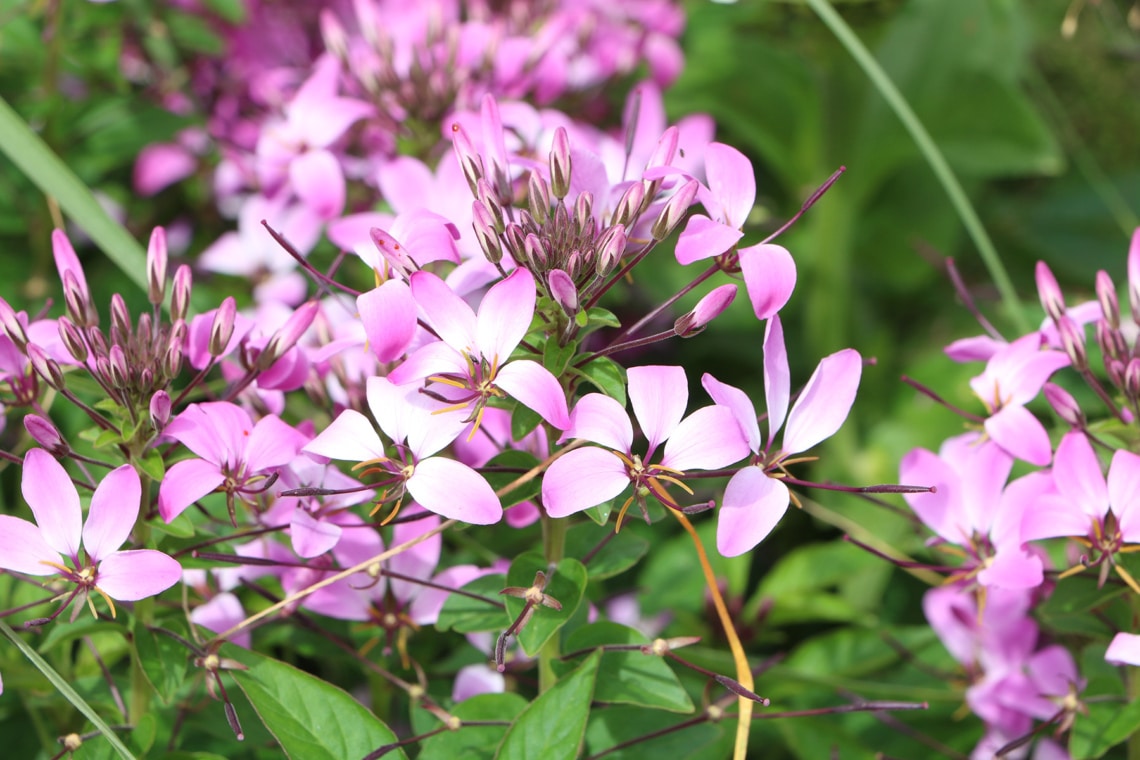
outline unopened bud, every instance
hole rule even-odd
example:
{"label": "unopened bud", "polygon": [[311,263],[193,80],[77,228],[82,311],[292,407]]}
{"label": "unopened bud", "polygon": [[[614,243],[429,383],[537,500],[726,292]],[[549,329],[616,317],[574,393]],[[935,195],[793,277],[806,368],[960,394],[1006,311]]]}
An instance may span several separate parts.
{"label": "unopened bud", "polygon": [[642,182],[634,182],[623,194],[615,209],[611,222],[628,226],[640,212],[645,195],[645,188]]}
{"label": "unopened bud", "polygon": [[224,354],[234,331],[234,326],[236,315],[236,303],[233,297],[226,297],[214,314],[207,350],[210,355],[216,358]]}
{"label": "unopened bud", "polygon": [[1095,326],[1097,342],[1104,356],[1123,361],[1128,359],[1128,349],[1127,344],[1120,330],[1114,329],[1103,321],[1096,321]]}
{"label": "unopened bud", "polygon": [[371,227],[369,233],[372,241],[390,268],[401,275],[404,279],[408,279],[419,268],[415,261],[411,258],[406,249],[400,242],[386,231],[376,227]]}
{"label": "unopened bud", "polygon": [[1065,312],[1064,298],[1056,279],[1046,263],[1038,260],[1035,272],[1037,287],[1041,304],[1048,316],[1055,322],[1061,319]]}
{"label": "unopened bud", "polygon": [[172,404],[169,394],[164,390],[159,390],[154,393],[150,400],[149,409],[150,421],[156,432],[161,433],[170,419]]}
{"label": "unopened bud", "polygon": [[85,290],[80,284],[73,271],[65,270],[63,274],[63,284],[64,300],[68,316],[77,324],[84,326],[89,326],[97,323],[90,318],[93,310],[88,301],[88,297]]}
{"label": "unopened bud", "polygon": [[270,338],[257,360],[257,368],[263,371],[267,369],[297,343],[304,333],[312,323],[319,309],[319,303],[315,301],[309,301],[294,311],[283,326]]}
{"label": "unopened bud", "polygon": [[646,165],[647,169],[671,165],[677,150],[679,139],[679,129],[675,126],[671,126],[663,133],[658,142]]}
{"label": "unopened bud", "polygon": [[532,172],[529,177],[528,184],[528,205],[531,216],[540,225],[546,222],[549,215],[551,203],[550,188],[547,182],[536,173]]}
{"label": "unopened bud", "polygon": [[1059,386],[1053,383],[1046,383],[1043,387],[1044,396],[1052,408],[1063,421],[1075,429],[1084,429],[1086,425],[1086,418],[1076,401],[1069,393]]}
{"label": "unopened bud", "polygon": [[1059,336],[1063,348],[1068,356],[1073,367],[1078,371],[1084,371],[1088,369],[1088,359],[1083,330],[1069,317],[1062,315],[1057,324]]}
{"label": "unopened bud", "polygon": [[68,272],[73,280],[72,287],[75,291],[73,298],[77,304],[82,305],[81,318],[75,318],[76,323],[82,325],[97,324],[98,318],[92,302],[82,267],[72,245],[62,230],[56,229],[52,232],[53,256],[60,279],[64,287],[66,300],[68,285]]}
{"label": "unopened bud", "polygon": [[145,311],[140,314],[137,325],[136,334],[141,340],[148,340],[152,338],[153,326],[153,319],[150,313]]}
{"label": "unopened bud", "polygon": [[35,414],[29,414],[24,417],[23,423],[27,432],[36,443],[57,458],[67,456],[71,451],[70,447],[54,424],[46,418]]}
{"label": "unopened bud", "polygon": [[568,316],[572,316],[579,311],[579,299],[577,289],[571,276],[561,269],[552,269],[547,276],[547,282],[550,295]]}
{"label": "unopened bud", "polygon": [[481,157],[475,150],[463,127],[457,123],[452,123],[452,130],[453,137],[452,144],[462,172],[473,195],[477,195],[477,184],[479,179],[483,178],[485,174]]}
{"label": "unopened bud", "polygon": [[604,233],[596,248],[595,272],[601,277],[605,277],[613,270],[624,255],[627,240],[624,226],[619,224],[611,227]]}
{"label": "unopened bud", "polygon": [[572,169],[568,134],[564,127],[558,127],[554,133],[553,144],[549,155],[550,181],[551,194],[560,200],[566,197],[570,189],[571,173]]}
{"label": "unopened bud", "polygon": [[505,225],[502,206],[497,199],[489,183],[484,179],[480,179],[477,184],[477,199],[482,202],[487,210],[490,214],[495,232],[500,233],[504,230]]}
{"label": "unopened bud", "polygon": [[129,369],[125,354],[119,345],[113,345],[109,351],[108,360],[112,387],[123,389],[129,387]]}
{"label": "unopened bud", "polygon": [[334,12],[330,8],[325,8],[320,11],[319,22],[321,36],[326,48],[333,56],[342,61],[347,60],[348,48],[347,33]]}
{"label": "unopened bud", "polygon": [[670,235],[683,219],[696,198],[701,183],[695,180],[690,180],[679,188],[668,200],[658,218],[651,227],[651,234],[654,240],[661,241]]}
{"label": "unopened bud", "polygon": [[530,264],[531,271],[540,272],[546,271],[549,263],[546,249],[541,239],[536,235],[532,233],[525,236],[524,245],[525,258]]}
{"label": "unopened bud", "polygon": [[1114,283],[1106,271],[1100,269],[1096,275],[1096,293],[1104,318],[1114,330],[1120,327],[1120,314],[1119,303]]}
{"label": "unopened bud", "polygon": [[1128,361],[1124,371],[1124,381],[1123,386],[1125,394],[1129,399],[1134,401],[1140,398],[1140,359],[1134,358]]}
{"label": "unopened bud", "polygon": [[192,271],[188,265],[181,265],[176,272],[173,279],[171,306],[171,321],[184,320],[187,316],[191,294],[192,284]]}
{"label": "unopened bud", "polygon": [[79,363],[85,363],[88,357],[88,350],[81,331],[73,322],[66,317],[60,317],[57,321],[57,327],[62,343],[71,356]]}
{"label": "unopened bud", "polygon": [[674,327],[675,334],[684,338],[691,337],[703,331],[707,324],[725,311],[735,298],[737,289],[735,284],[726,284],[713,289],[700,300],[693,310],[676,320]]}
{"label": "unopened bud", "polygon": [[1127,261],[1127,268],[1129,299],[1133,320],[1140,325],[1140,228],[1136,228],[1132,236]]}
{"label": "unopened bud", "polygon": [[521,226],[512,222],[507,225],[504,234],[504,239],[507,250],[515,261],[526,266],[525,249],[525,232]]}
{"label": "unopened bud", "polygon": [[476,238],[485,257],[490,263],[495,264],[499,263],[503,256],[502,245],[495,230],[492,214],[481,201],[475,200],[472,204],[473,226]]}
{"label": "unopened bud", "polygon": [[1104,359],[1105,371],[1111,384],[1118,388],[1124,388],[1124,383],[1125,363],[1118,359],[1110,358],[1106,356]]}
{"label": "unopened bud", "polygon": [[146,391],[153,390],[155,378],[154,371],[149,367],[143,367],[139,373],[138,376],[137,388]]}
{"label": "unopened bud", "polygon": [[148,245],[146,264],[149,302],[155,305],[161,304],[165,298],[168,257],[166,234],[163,227],[154,227]]}
{"label": "unopened bud", "polygon": [[62,390],[65,385],[63,374],[57,362],[53,359],[41,348],[35,344],[29,343],[26,348],[27,355],[34,370],[49,386],[56,390]]}
{"label": "unopened bud", "polygon": [[9,303],[0,297],[0,327],[20,352],[25,352],[28,341],[27,334],[16,313]]}
{"label": "unopened bud", "polygon": [[593,195],[587,191],[582,191],[578,196],[574,204],[575,222],[577,230],[581,233],[594,234],[596,229],[592,215]]}
{"label": "unopened bud", "polygon": [[119,293],[114,293],[111,298],[111,322],[112,330],[118,332],[119,340],[125,341],[128,340],[131,334],[131,318],[130,313],[122,297]]}
{"label": "unopened bud", "polygon": [[167,378],[175,378],[181,373],[184,356],[183,347],[181,342],[171,341],[163,358],[162,371]]}

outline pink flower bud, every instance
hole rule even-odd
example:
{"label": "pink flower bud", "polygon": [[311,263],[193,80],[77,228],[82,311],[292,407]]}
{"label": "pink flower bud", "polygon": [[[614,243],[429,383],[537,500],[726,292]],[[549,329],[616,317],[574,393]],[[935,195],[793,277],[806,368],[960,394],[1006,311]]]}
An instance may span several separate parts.
{"label": "pink flower bud", "polygon": [[372,241],[384,259],[391,268],[406,279],[419,268],[415,261],[411,258],[406,249],[402,244],[387,232],[377,227],[371,227],[369,233]]}
{"label": "pink flower bud", "polygon": [[623,194],[616,207],[610,222],[628,226],[641,211],[642,204],[645,198],[645,188],[642,182],[634,182]]}
{"label": "pink flower bud", "polygon": [[1135,322],[1140,323],[1140,228],[1136,228],[1132,236],[1127,259],[1127,267],[1129,298],[1132,315]]}
{"label": "pink flower bud", "polygon": [[231,338],[233,333],[236,315],[236,304],[233,297],[226,297],[215,313],[211,328],[207,350],[210,355],[216,358],[224,354]]}
{"label": "pink flower bud", "polygon": [[560,200],[566,197],[569,191],[572,171],[570,149],[568,135],[564,127],[557,127],[553,137],[553,144],[549,155],[550,183],[552,195]]}
{"label": "pink flower bud", "polygon": [[680,223],[695,199],[700,186],[699,181],[691,180],[679,188],[668,200],[660,215],[651,228],[651,234],[654,240],[659,241],[665,239]]}
{"label": "pink flower bud", "polygon": [[173,286],[171,304],[171,321],[185,320],[188,311],[192,286],[192,271],[188,265],[181,265],[176,272],[173,279]]}
{"label": "pink flower bud", "polygon": [[1099,270],[1096,275],[1096,293],[1104,318],[1112,328],[1118,329],[1120,325],[1120,308],[1114,283],[1106,271]]}
{"label": "pink flower bud", "polygon": [[524,242],[525,260],[529,262],[531,271],[538,272],[546,271],[549,263],[546,249],[541,239],[532,233],[526,235]]}
{"label": "pink flower bud", "polygon": [[90,303],[85,288],[81,285],[73,270],[65,270],[62,275],[65,306],[69,317],[77,324],[83,326],[91,326],[97,324],[97,319],[92,319],[95,310]]}
{"label": "pink flower bud", "polygon": [[304,333],[313,322],[319,309],[319,303],[315,301],[309,301],[301,306],[291,315],[283,326],[270,338],[257,361],[257,368],[263,371],[267,369],[297,343]]}
{"label": "pink flower bud", "polygon": [[118,388],[127,388],[129,385],[129,368],[125,354],[120,345],[113,345],[109,351],[108,360],[110,375],[112,382],[112,386]]}
{"label": "pink flower bud", "polygon": [[57,362],[53,359],[41,348],[35,344],[29,343],[26,348],[27,355],[34,370],[49,386],[56,390],[62,390],[65,386],[63,374]]}
{"label": "pink flower bud", "polygon": [[570,275],[560,269],[552,269],[547,276],[547,282],[549,291],[552,298],[569,317],[579,312],[579,299],[577,289]]}
{"label": "pink flower bud", "polygon": [[1056,279],[1046,263],[1038,260],[1035,273],[1040,302],[1047,315],[1055,322],[1061,319],[1065,312],[1064,298]]}
{"label": "pink flower bud", "polygon": [[154,227],[148,245],[146,264],[149,302],[155,305],[161,304],[165,298],[168,257],[166,234],[163,227]]}
{"label": "pink flower bud", "polygon": [[677,150],[679,139],[679,129],[675,126],[671,126],[662,134],[654,151],[651,155],[646,165],[647,169],[671,165]]}
{"label": "pink flower bud", "polygon": [[472,202],[473,228],[481,249],[489,262],[493,264],[499,263],[502,259],[503,254],[501,242],[495,231],[495,227],[491,212],[487,208],[479,199]]}
{"label": "pink flower bud", "polygon": [[1053,383],[1046,383],[1043,388],[1045,398],[1060,418],[1074,429],[1084,429],[1086,424],[1086,418],[1076,401],[1069,393],[1059,386]]}
{"label": "pink flower bud", "polygon": [[1062,346],[1068,356],[1073,367],[1078,371],[1084,371],[1088,369],[1088,360],[1083,330],[1070,318],[1062,314],[1057,323],[1058,331]]}
{"label": "pink flower bud", "polygon": [[578,231],[593,234],[596,230],[592,215],[593,195],[587,191],[583,191],[578,196],[574,205],[575,221]]}
{"label": "pink flower bud", "polygon": [[27,414],[23,419],[24,426],[31,438],[40,446],[48,451],[56,458],[67,456],[71,451],[70,447],[54,424],[46,418],[35,414]]}
{"label": "pink flower bud", "polygon": [[704,330],[707,324],[724,312],[735,298],[737,289],[735,284],[726,284],[713,289],[700,300],[693,310],[676,320],[673,331],[680,337],[687,338],[693,336]]}
{"label": "pink flower bud", "polygon": [[169,394],[164,390],[159,390],[153,394],[150,401],[149,408],[150,419],[155,431],[160,433],[165,427],[170,418],[172,403]]}
{"label": "pink flower bud", "polygon": [[1140,399],[1140,359],[1134,358],[1128,361],[1124,371],[1124,381],[1123,385],[1125,394],[1132,400]]}
{"label": "pink flower bud", "polygon": [[0,297],[0,327],[20,352],[24,352],[28,341],[27,334],[16,313],[6,300]]}
{"label": "pink flower bud", "polygon": [[113,331],[118,331],[118,339],[126,341],[131,334],[132,330],[130,313],[122,296],[118,293],[113,293],[111,299],[111,323]]}
{"label": "pink flower bud", "polygon": [[504,235],[505,244],[513,259],[525,265],[526,260],[525,235],[523,228],[518,224],[512,222],[507,225]]}
{"label": "pink flower bud", "polygon": [[546,221],[549,215],[551,203],[550,190],[548,183],[536,173],[531,172],[528,182],[528,207],[531,215],[536,222],[541,225]]}
{"label": "pink flower bud", "polygon": [[473,195],[477,195],[477,183],[485,174],[481,157],[476,151],[465,131],[459,123],[453,123],[451,128],[453,136],[452,143],[463,174]]}
{"label": "pink flower bud", "polygon": [[88,357],[88,349],[80,329],[66,317],[60,317],[57,321],[57,328],[62,342],[69,353],[75,360],[81,363],[85,363]]}
{"label": "pink flower bud", "polygon": [[496,233],[501,233],[505,226],[502,207],[490,185],[485,179],[480,179],[477,183],[477,190],[476,194],[477,198],[485,207],[490,214],[493,223],[493,227]]}
{"label": "pink flower bud", "polygon": [[1112,328],[1107,322],[1099,321],[1095,323],[1096,337],[1098,344],[1105,357],[1126,361],[1129,353],[1127,343],[1119,330]]}
{"label": "pink flower bud", "polygon": [[64,286],[66,300],[68,287],[68,272],[74,278],[71,287],[74,291],[71,297],[77,305],[82,305],[81,318],[72,318],[81,325],[97,324],[98,319],[90,295],[82,267],[72,245],[63,231],[55,228],[52,233],[53,256],[60,279]]}
{"label": "pink flower bud", "polygon": [[624,255],[627,240],[624,226],[619,224],[611,227],[604,233],[596,248],[597,259],[595,263],[595,270],[598,276],[604,277],[612,271]]}
{"label": "pink flower bud", "polygon": [[321,36],[327,50],[334,56],[342,61],[347,60],[348,49],[347,33],[333,11],[327,7],[320,11],[319,22]]}

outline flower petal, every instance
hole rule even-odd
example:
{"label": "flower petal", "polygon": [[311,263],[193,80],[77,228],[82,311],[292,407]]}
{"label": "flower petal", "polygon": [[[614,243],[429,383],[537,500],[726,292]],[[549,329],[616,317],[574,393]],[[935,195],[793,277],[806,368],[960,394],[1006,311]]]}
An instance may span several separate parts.
{"label": "flower petal", "polygon": [[853,349],[845,349],[823,359],[801,393],[789,415],[783,441],[783,450],[788,453],[797,453],[808,450],[837,431],[847,417],[855,398],[861,376],[862,360],[858,352]]}
{"label": "flower petal", "polygon": [[445,342],[457,351],[472,353],[477,351],[477,320],[474,312],[444,281],[430,272],[417,271],[410,278],[412,294],[430,325]]}
{"label": "flower petal", "polygon": [[565,393],[558,381],[546,368],[536,362],[528,360],[517,360],[509,363],[501,368],[495,378],[495,384],[509,395],[537,413],[545,420],[559,430],[566,430],[570,425],[570,417],[566,402]]}
{"label": "flower petal", "polygon": [[21,485],[24,498],[33,511],[44,542],[58,553],[73,558],[77,557],[80,545],[82,525],[82,512],[77,492],[66,471],[47,451],[37,448],[27,452],[23,466]]}
{"label": "flower petal", "polygon": [[571,418],[571,425],[564,438],[582,438],[618,451],[628,453],[632,449],[633,431],[631,422],[623,407],[614,398],[598,393],[584,395],[575,405]]}
{"label": "flower petal", "polygon": [[305,452],[332,459],[359,463],[384,456],[384,445],[371,422],[364,415],[354,410],[346,409],[323,431],[301,449]]}
{"label": "flower petal", "polygon": [[768,321],[766,328],[763,349],[763,372],[766,404],[768,415],[769,447],[773,446],[776,435],[785,421],[790,399],[790,372],[781,319],[775,314]]}
{"label": "flower petal", "polygon": [[753,207],[756,195],[755,174],[750,160],[737,149],[725,144],[713,142],[707,146],[705,156],[705,167],[709,190],[720,205],[724,215],[723,221],[736,228],[742,227]]}
{"label": "flower petal", "polygon": [[274,415],[268,415],[258,421],[249,435],[242,457],[245,463],[247,475],[281,467],[292,461],[306,442],[306,437],[301,433]]}
{"label": "flower petal", "polygon": [[773,244],[759,244],[739,250],[739,263],[749,297],[756,317],[762,320],[772,317],[788,302],[794,289],[797,277],[794,260],[789,252],[783,247]]}
{"label": "flower petal", "polygon": [[662,442],[670,437],[684,414],[688,399],[688,386],[684,368],[677,366],[642,366],[630,368],[627,373],[628,379],[628,394],[636,417],[645,436],[649,441],[649,455]]}
{"label": "flower petal", "polygon": [[705,373],[702,377],[702,384],[709,396],[718,404],[731,410],[736,421],[747,441],[749,447],[752,452],[758,453],[762,442],[760,434],[757,415],[752,401],[744,391],[716,380],[711,374]]}
{"label": "flower petal", "polygon": [[381,362],[389,363],[403,355],[414,337],[416,325],[416,307],[409,286],[401,280],[390,279],[379,287],[361,294],[357,299],[357,307],[368,341],[369,348]]}
{"label": "flower petal", "polygon": [[709,470],[725,467],[742,459],[749,454],[749,446],[731,410],[725,406],[711,405],[697,410],[681,421],[666,444],[661,465],[684,472],[694,469]]}
{"label": "flower petal", "polygon": [[[212,599],[192,610],[190,614],[190,621],[215,633],[224,633],[246,618],[240,602],[234,594],[227,592],[223,592],[218,594]],[[251,645],[251,635],[249,630],[245,630],[231,638],[229,642],[248,649]]]}
{"label": "flower petal", "polygon": [[160,485],[158,499],[159,514],[165,522],[170,523],[192,503],[213,491],[224,482],[225,477],[216,464],[200,459],[190,459],[175,463],[167,471]]}
{"label": "flower petal", "polygon": [[992,440],[1012,456],[1038,466],[1048,465],[1052,457],[1052,449],[1048,434],[1040,421],[1024,407],[1015,405],[1007,405],[986,420],[984,427],[986,432]]}
{"label": "flower petal", "polygon": [[135,550],[113,553],[98,563],[95,585],[113,599],[120,601],[134,601],[158,594],[174,585],[181,579],[182,569],[180,564],[170,556],[156,550]]}
{"label": "flower petal", "polygon": [[492,287],[483,298],[479,308],[476,329],[476,341],[481,354],[487,361],[497,361],[500,366],[506,361],[525,335],[533,318],[536,300],[536,289],[533,277],[529,271],[518,267],[506,278]]}
{"label": "flower petal", "polygon": [[722,254],[729,250],[743,237],[743,233],[735,227],[715,221],[704,215],[696,214],[689,218],[685,228],[679,236],[675,249],[675,256],[678,262],[683,265]]}
{"label": "flower petal", "polygon": [[774,529],[788,508],[790,497],[787,487],[777,479],[769,477],[758,467],[749,466],[738,471],[728,483],[721,506],[718,511],[717,540],[718,551],[725,557],[737,556],[754,548]]}
{"label": "flower petal", "polygon": [[138,475],[130,465],[123,465],[108,473],[99,484],[92,497],[88,515],[82,534],[83,545],[90,560],[96,562],[118,550],[127,539],[136,522],[141,504],[141,483]]}
{"label": "flower petal", "polygon": [[313,517],[306,509],[299,507],[294,510],[291,520],[290,531],[291,544],[294,550],[300,557],[308,559],[318,556],[334,548],[339,541],[343,531],[340,526],[328,520],[319,520]]}
{"label": "flower petal", "polygon": [[472,524],[483,525],[496,523],[502,519],[502,509],[501,502],[485,479],[472,469],[456,461],[439,457],[434,457],[416,463],[413,475],[407,481],[407,490],[421,506],[444,517]]}
{"label": "flower petal", "polygon": [[1115,665],[1129,665],[1140,666],[1140,635],[1121,632],[1116,634],[1105,653],[1105,661]]}
{"label": "flower petal", "polygon": [[40,528],[31,522],[8,515],[0,515],[0,568],[11,571],[38,576],[52,575],[58,572],[58,568],[44,563],[50,562],[58,564],[61,560],[60,554],[45,542]]}
{"label": "flower petal", "polygon": [[308,151],[290,161],[289,168],[290,183],[297,196],[308,209],[320,219],[329,220],[339,216],[344,209],[346,197],[346,189],[345,178],[339,162],[330,151],[317,149]]}
{"label": "flower petal", "polygon": [[564,517],[605,502],[619,495],[630,483],[629,475],[623,462],[612,452],[596,447],[586,447],[571,451],[554,461],[543,476],[542,487],[542,500],[548,514],[552,517]]}
{"label": "flower petal", "polygon": [[1062,497],[1075,503],[1088,516],[1102,519],[1108,514],[1109,502],[1108,488],[1097,457],[1084,433],[1077,431],[1072,431],[1064,435],[1058,446],[1052,471],[1055,484]]}
{"label": "flower petal", "polygon": [[1128,543],[1140,544],[1140,508],[1137,497],[1140,492],[1140,456],[1122,449],[1114,453],[1108,476],[1107,483],[1110,505],[1117,518],[1122,538]]}

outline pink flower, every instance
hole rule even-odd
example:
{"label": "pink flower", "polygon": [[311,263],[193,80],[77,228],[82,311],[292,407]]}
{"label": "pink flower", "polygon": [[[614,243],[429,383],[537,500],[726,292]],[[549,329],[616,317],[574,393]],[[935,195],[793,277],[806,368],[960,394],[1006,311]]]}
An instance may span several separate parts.
{"label": "pink flower", "polygon": [[1140,666],[1140,635],[1121,632],[1114,637],[1105,654],[1105,660],[1116,665],[1127,665]]}
{"label": "pink flower", "polygon": [[[764,380],[770,439],[763,449],[756,411],[750,399],[742,390],[720,382],[707,373],[701,378],[705,389],[718,405],[731,410],[754,456],[752,465],[739,470],[728,483],[719,513],[717,537],[718,551],[725,556],[736,556],[752,549],[775,528],[790,503],[790,492],[782,480],[769,474],[780,471],[783,463],[790,455],[806,451],[835,433],[849,414],[861,377],[862,359],[854,349],[845,349],[822,359],[789,414],[790,378],[781,321],[774,315],[767,325],[764,347]],[[784,423],[786,414],[787,423],[781,447],[775,448],[775,437]]]}
{"label": "pink flower", "polygon": [[95,591],[105,598],[115,616],[113,600],[134,601],[158,594],[180,581],[182,570],[178,562],[162,552],[151,550],[118,551],[134,527],[140,509],[141,485],[137,473],[127,464],[109,472],[93,493],[87,519],[84,523],[78,494],[65,469],[43,449],[32,449],[25,457],[22,476],[22,492],[36,519],[36,524],[12,516],[0,515],[0,568],[36,576],[58,575],[76,586],[69,599]]}
{"label": "pink flower", "polygon": [[[570,452],[555,461],[546,472],[542,485],[542,502],[551,517],[565,517],[617,497],[630,485],[635,490],[618,515],[618,523],[635,498],[640,502],[650,494],[671,509],[680,507],[666,489],[669,482],[691,493],[681,481],[686,471],[717,469],[739,460],[747,454],[747,444],[732,418],[730,410],[720,406],[706,406],[682,419],[689,398],[685,369],[673,366],[645,366],[628,369],[628,392],[635,416],[649,444],[644,456],[633,453],[633,424],[619,402],[602,394],[589,394],[579,399],[564,438],[583,438],[605,447],[585,447]],[[660,463],[649,464],[659,445],[665,443]]]}

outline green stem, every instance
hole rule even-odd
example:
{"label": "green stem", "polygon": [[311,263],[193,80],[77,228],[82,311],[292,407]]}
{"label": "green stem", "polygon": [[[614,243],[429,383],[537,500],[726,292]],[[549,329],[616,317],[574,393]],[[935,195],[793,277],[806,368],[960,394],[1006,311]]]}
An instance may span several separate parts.
{"label": "green stem", "polygon": [[[133,725],[138,725],[143,716],[149,712],[152,699],[152,687],[145,674],[140,657],[136,648],[131,659],[130,679],[131,684],[128,721]],[[152,597],[135,602],[134,606],[136,638],[153,622],[154,614],[154,601]]]}
{"label": "green stem", "polygon": [[[553,518],[543,514],[542,520],[544,555],[549,566],[553,567],[563,559],[565,551],[565,541],[569,523],[568,518]],[[550,638],[539,652],[539,686],[540,694],[549,690],[558,681],[551,664],[560,657],[560,637],[556,635]]]}

